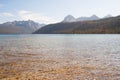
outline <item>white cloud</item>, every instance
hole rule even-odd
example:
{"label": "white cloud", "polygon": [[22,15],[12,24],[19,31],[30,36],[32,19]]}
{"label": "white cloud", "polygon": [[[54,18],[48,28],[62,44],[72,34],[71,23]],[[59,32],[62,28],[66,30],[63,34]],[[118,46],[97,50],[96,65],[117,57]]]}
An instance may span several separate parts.
{"label": "white cloud", "polygon": [[2,13],[0,13],[0,16],[7,17],[14,17],[14,15],[10,13],[6,12]]}
{"label": "white cloud", "polygon": [[47,23],[47,24],[51,23],[55,23],[56,21],[50,18],[39,13],[35,13],[30,11],[22,10],[18,12],[18,15],[24,20],[30,20],[28,19],[41,23]]}
{"label": "white cloud", "polygon": [[10,13],[5,12],[1,14],[4,16],[9,17],[14,17],[14,15]]}

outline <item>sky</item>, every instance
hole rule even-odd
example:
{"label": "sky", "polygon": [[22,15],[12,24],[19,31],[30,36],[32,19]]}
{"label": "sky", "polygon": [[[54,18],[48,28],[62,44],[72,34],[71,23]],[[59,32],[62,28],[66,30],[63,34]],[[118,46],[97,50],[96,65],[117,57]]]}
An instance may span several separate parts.
{"label": "sky", "polygon": [[76,18],[83,16],[87,16],[88,17],[94,14],[100,17],[103,17],[109,14],[116,16],[120,15],[120,0],[0,0],[0,23],[8,22],[9,21],[13,21],[18,20],[16,21],[23,20],[32,20],[39,23],[43,23],[47,24],[59,22],[63,20],[65,16],[69,15],[73,15]]}

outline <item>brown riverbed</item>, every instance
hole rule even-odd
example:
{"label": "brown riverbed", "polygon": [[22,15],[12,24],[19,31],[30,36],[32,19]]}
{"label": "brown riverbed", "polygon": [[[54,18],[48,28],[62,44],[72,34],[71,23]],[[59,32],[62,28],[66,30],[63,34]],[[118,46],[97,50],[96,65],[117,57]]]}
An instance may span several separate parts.
{"label": "brown riverbed", "polygon": [[3,53],[5,54],[0,54],[1,60],[3,62],[0,62],[0,80],[119,80],[120,78],[120,74],[119,72],[120,68],[114,68],[111,67],[112,65],[108,67],[103,67],[103,66],[106,65],[105,62],[102,67],[99,62],[100,61],[88,59],[76,58],[76,59],[69,56],[69,60],[68,58],[58,58],[54,57],[50,58],[51,57],[47,58],[43,56],[47,56],[47,54],[39,54],[21,53],[17,54],[7,53]]}

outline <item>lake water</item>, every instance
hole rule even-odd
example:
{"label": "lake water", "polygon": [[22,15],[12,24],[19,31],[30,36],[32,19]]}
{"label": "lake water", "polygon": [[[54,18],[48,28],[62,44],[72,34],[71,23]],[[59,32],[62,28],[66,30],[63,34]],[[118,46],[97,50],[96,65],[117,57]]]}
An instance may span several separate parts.
{"label": "lake water", "polygon": [[[40,54],[45,55],[41,58],[48,59],[53,59],[53,58],[57,60],[58,59],[68,60],[69,61],[69,65],[76,64],[77,64],[81,66],[88,65],[92,65],[97,66],[103,69],[107,69],[105,71],[103,70],[92,70],[91,72],[95,73],[96,74],[103,73],[107,73],[118,74],[112,79],[120,79],[120,35],[118,34],[43,34],[37,35],[31,34],[33,35],[0,35],[0,60],[1,62],[5,61],[5,59],[2,55],[7,53],[12,54],[24,53],[24,54],[28,53],[35,54]],[[64,61],[63,62],[65,65]],[[108,78],[103,78],[106,79]],[[62,62],[61,63],[62,65]]]}

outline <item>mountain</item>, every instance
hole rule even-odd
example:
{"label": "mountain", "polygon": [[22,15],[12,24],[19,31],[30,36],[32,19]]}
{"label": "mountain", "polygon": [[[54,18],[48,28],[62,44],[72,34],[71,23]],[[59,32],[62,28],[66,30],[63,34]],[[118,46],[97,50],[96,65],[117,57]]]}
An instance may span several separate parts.
{"label": "mountain", "polygon": [[109,14],[104,17],[104,18],[108,18],[113,17],[113,16]]}
{"label": "mountain", "polygon": [[71,15],[66,16],[62,22],[73,22],[86,21],[97,20],[105,18],[109,18],[113,16],[109,14],[109,15],[104,16],[106,17],[101,18],[97,17],[99,16],[93,15],[89,17],[83,17],[75,18]]}
{"label": "mountain", "polygon": [[30,20],[26,21],[20,21],[8,22],[1,24],[0,25],[0,34],[27,34],[31,33],[35,31],[43,26],[44,26],[44,24],[40,24]]}
{"label": "mountain", "polygon": [[67,15],[69,16],[66,16],[62,22],[74,22],[83,21],[96,20],[101,19],[95,15],[93,15],[90,17],[83,17],[75,18],[71,15]]}
{"label": "mountain", "polygon": [[115,33],[120,33],[120,16],[116,16],[118,17],[114,17],[102,19],[90,21],[82,21],[76,22],[66,23],[62,23],[52,24],[45,26],[38,30],[33,33],[35,34],[85,34],[85,33],[89,34],[96,33],[94,34],[98,33],[96,34]]}
{"label": "mountain", "polygon": [[62,22],[73,22],[77,20],[71,15],[67,15],[69,16],[66,16]]}
{"label": "mountain", "polygon": [[92,20],[96,20],[101,19],[95,15],[90,16],[92,17],[81,17],[76,19],[76,21],[87,21]]}

